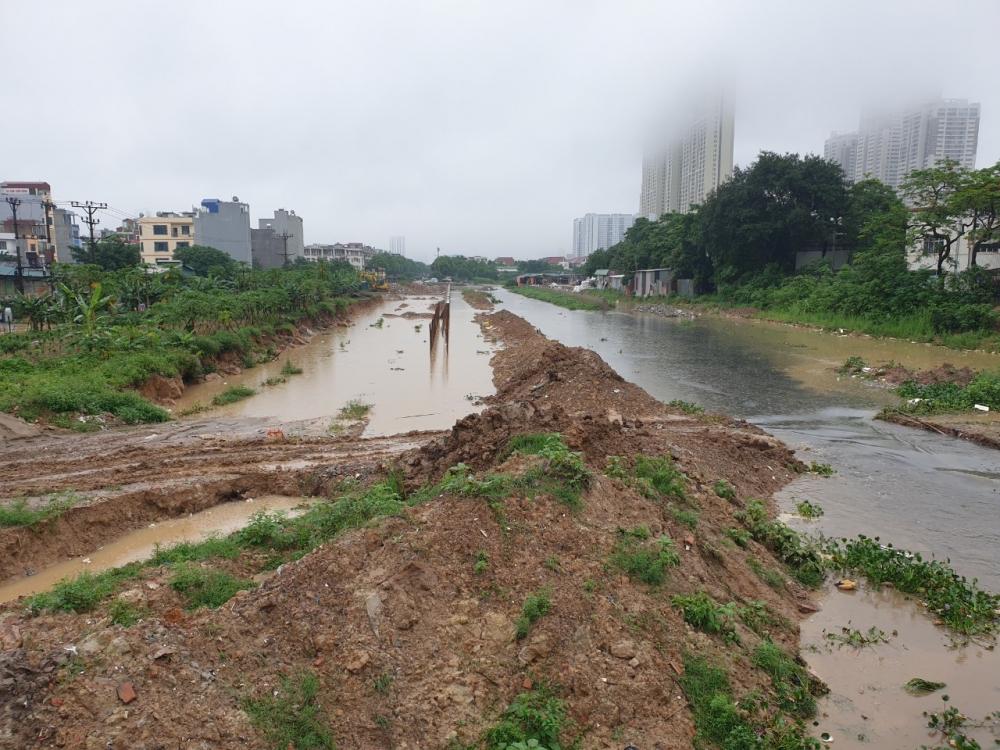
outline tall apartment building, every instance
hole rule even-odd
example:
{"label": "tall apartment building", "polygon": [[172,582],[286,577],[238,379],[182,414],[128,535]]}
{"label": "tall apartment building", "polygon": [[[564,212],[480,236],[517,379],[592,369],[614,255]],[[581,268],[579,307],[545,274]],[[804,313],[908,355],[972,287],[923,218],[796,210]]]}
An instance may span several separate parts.
{"label": "tall apartment building", "polygon": [[951,159],[968,168],[975,168],[981,105],[962,99],[942,99],[925,103],[894,113],[864,113],[861,118],[858,131],[854,133],[834,134],[825,142],[824,157],[840,165],[849,181],[855,182],[868,178],[877,179],[897,189],[911,171],[929,167],[942,160]]}
{"label": "tall apartment building", "polygon": [[734,111],[725,100],[721,99],[679,128],[674,129],[670,138],[644,156],[639,214],[653,220],[668,212],[686,213],[692,206],[702,203],[709,194],[731,177],[733,168],[734,128]]}
{"label": "tall apartment building", "polygon": [[388,249],[388,253],[402,256],[405,255],[405,236],[393,236],[389,238]]}
{"label": "tall apartment building", "polygon": [[174,251],[179,248],[188,247],[195,244],[194,212],[158,212],[152,216],[142,216],[138,221],[138,232],[141,258],[144,264],[152,266],[168,266],[174,264]]}
{"label": "tall apartment building", "polygon": [[234,196],[232,201],[224,201],[212,198],[203,199],[200,208],[194,216],[193,229],[199,245],[213,247],[226,253],[235,260],[249,265],[252,261],[249,206]]}
{"label": "tall apartment building", "polygon": [[626,231],[634,224],[635,216],[631,214],[603,214],[589,213],[582,217],[573,220],[573,237],[571,253],[574,258],[587,257],[594,251],[608,248],[622,241]]}

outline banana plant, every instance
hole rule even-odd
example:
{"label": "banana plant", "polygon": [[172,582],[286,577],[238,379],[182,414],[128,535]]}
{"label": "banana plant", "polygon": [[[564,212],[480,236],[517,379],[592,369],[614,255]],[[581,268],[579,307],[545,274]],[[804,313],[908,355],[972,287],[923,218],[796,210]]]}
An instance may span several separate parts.
{"label": "banana plant", "polygon": [[83,326],[85,336],[90,337],[94,334],[102,312],[112,305],[113,297],[109,295],[102,296],[102,284],[98,282],[92,285],[89,297],[84,294],[73,290],[64,284],[59,285],[75,314],[72,321]]}

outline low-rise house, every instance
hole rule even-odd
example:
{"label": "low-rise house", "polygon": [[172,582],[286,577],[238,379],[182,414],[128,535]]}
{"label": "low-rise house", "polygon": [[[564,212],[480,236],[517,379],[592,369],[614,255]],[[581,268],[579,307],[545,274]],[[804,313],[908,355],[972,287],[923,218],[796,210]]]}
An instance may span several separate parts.
{"label": "low-rise house", "polygon": [[674,273],[672,269],[664,268],[636,270],[632,284],[633,294],[638,297],[665,296],[674,292]]}
{"label": "low-rise house", "polygon": [[332,262],[337,261],[347,262],[359,270],[364,270],[368,262],[378,251],[374,248],[358,242],[351,243],[319,244],[312,244],[305,246],[303,256],[306,260],[315,261],[323,260]]}
{"label": "low-rise house", "polygon": [[177,264],[174,258],[174,250],[195,245],[194,212],[165,212],[158,212],[153,216],[142,216],[138,222],[138,232],[142,262],[150,266],[172,266]]}

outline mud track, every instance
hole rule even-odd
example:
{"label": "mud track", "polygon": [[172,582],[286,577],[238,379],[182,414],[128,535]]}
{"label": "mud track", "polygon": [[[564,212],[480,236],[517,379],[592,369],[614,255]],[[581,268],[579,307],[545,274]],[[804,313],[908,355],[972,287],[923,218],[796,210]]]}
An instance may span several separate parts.
{"label": "mud track", "polygon": [[[799,465],[787,447],[753,427],[721,416],[678,414],[622,379],[593,353],[552,343],[513,314],[482,316],[483,329],[506,346],[493,359],[498,393],[484,412],[464,418],[448,433],[379,441],[321,440],[275,445],[263,441],[175,436],[145,445],[123,436],[106,451],[91,450],[89,462],[106,462],[108,475],[153,482],[160,465],[183,483],[217,470],[220,480],[283,475],[279,482],[334,467],[375,464],[395,455],[410,487],[434,481],[458,461],[481,470],[516,472],[518,463],[504,454],[510,435],[543,430],[560,431],[571,448],[582,452],[594,476],[577,511],[551,497],[514,495],[498,506],[479,498],[443,496],[405,509],[400,515],[342,535],[213,610],[186,612],[165,568],[152,569],[119,596],[147,614],[130,628],[112,624],[105,604],[90,613],[32,615],[16,603],[0,607],[0,747],[226,749],[271,747],[240,708],[243,697],[273,695],[283,676],[311,671],[319,678],[319,716],[341,748],[436,748],[472,745],[518,693],[546,683],[564,700],[572,727],[564,740],[579,739],[582,748],[619,748],[631,743],[645,750],[689,747],[695,730],[679,682],[685,652],[704,654],[728,670],[736,693],[771,690],[769,678],[749,665],[748,652],[766,636],[794,652],[800,608],[809,609],[808,594],[791,580],[779,591],[767,587],[748,567],[750,557],[775,570],[781,565],[754,541],[743,550],[725,542],[735,513],[748,497],[765,497],[792,478]],[[699,512],[696,529],[681,524],[666,504],[602,473],[608,456],[631,456],[671,454],[688,477],[687,502]],[[774,617],[763,635],[737,624],[739,645],[693,631],[670,603],[670,595],[704,590],[721,602],[764,601]],[[633,581],[608,563],[623,529],[642,525],[673,538],[681,561],[660,588]],[[103,470],[58,460],[55,469],[37,478],[25,464],[17,472],[19,487],[51,489],[75,474],[98,487]],[[513,636],[524,598],[544,587],[553,605],[522,641]],[[718,497],[710,488],[721,477],[736,486],[734,502]],[[133,685],[138,698],[124,706],[116,693],[123,681]]]}

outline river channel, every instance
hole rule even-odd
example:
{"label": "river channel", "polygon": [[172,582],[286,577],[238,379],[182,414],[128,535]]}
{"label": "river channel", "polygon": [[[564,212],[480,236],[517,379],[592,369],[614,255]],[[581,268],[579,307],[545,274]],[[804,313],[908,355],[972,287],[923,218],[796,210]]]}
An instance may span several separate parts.
{"label": "river channel", "polygon": [[[873,420],[880,407],[896,401],[895,395],[835,372],[851,354],[876,362],[894,360],[910,367],[932,367],[946,361],[979,369],[1000,369],[1000,356],[951,351],[925,345],[824,333],[782,325],[705,316],[694,320],[615,312],[571,311],[502,290],[495,291],[505,308],[531,322],[550,338],[594,350],[622,375],[664,401],[681,399],[752,421],[796,449],[803,460],[830,463],[837,472],[831,479],[805,477],[786,488],[777,498],[786,520],[799,529],[834,536],[870,535],[914,551],[949,559],[959,573],[979,580],[985,588],[1000,592],[1000,452],[959,440]],[[954,648],[950,636],[931,622],[918,603],[887,592],[868,591],[863,585],[858,592],[842,593],[833,588],[821,598],[822,610],[804,622],[801,631],[803,654],[816,674],[831,687],[831,695],[821,701],[815,733],[829,732],[836,748],[913,748],[936,743],[921,712],[943,709],[941,693],[919,698],[908,695],[900,686],[913,676],[945,682],[951,702],[974,719],[1000,709],[1000,659],[997,651],[976,643]],[[826,636],[844,627],[865,631],[874,626],[885,633],[889,642],[860,648],[839,645]],[[801,498],[820,503],[826,514],[808,522],[791,516]],[[989,732],[977,736],[984,747],[994,744]]]}

